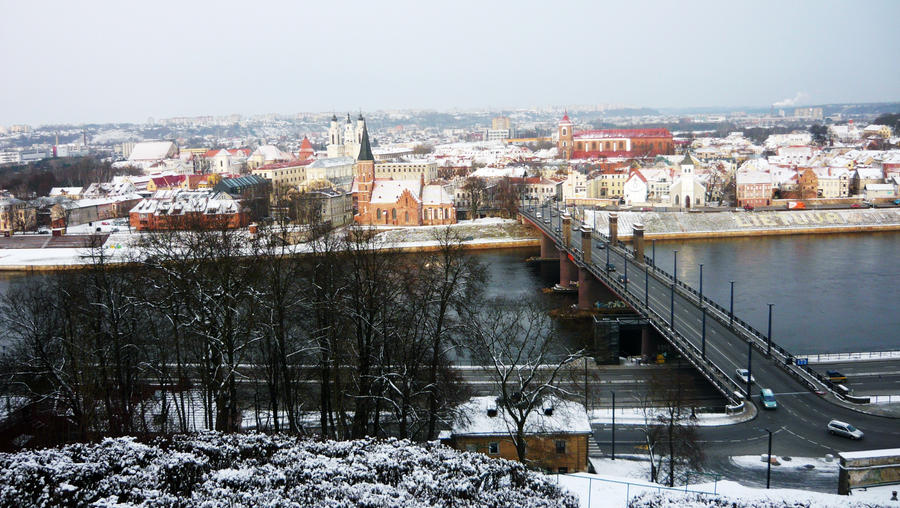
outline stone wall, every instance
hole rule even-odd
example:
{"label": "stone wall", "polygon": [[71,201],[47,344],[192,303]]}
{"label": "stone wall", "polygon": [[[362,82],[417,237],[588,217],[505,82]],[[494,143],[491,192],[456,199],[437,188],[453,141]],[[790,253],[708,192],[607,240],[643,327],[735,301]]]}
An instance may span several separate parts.
{"label": "stone wall", "polygon": [[[696,238],[713,237],[829,233],[900,230],[900,208],[880,209],[867,209],[839,210],[746,211],[708,212],[642,212],[618,211],[618,235],[620,239],[630,239],[634,224],[644,224],[645,238],[654,239]],[[584,213],[585,220],[598,232],[608,235],[609,221],[609,211],[588,211]]]}

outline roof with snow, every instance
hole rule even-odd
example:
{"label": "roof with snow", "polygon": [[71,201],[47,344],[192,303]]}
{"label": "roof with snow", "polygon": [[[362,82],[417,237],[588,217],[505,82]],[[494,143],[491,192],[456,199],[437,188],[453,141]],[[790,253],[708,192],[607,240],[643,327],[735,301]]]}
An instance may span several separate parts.
{"label": "roof with snow", "polygon": [[324,158],[316,160],[309,165],[310,168],[327,168],[353,164],[355,160],[351,157],[333,157],[331,158]]}
{"label": "roof with snow", "polygon": [[145,142],[136,143],[129,157],[128,161],[152,161],[164,159],[173,156],[176,151],[176,147],[174,143],[170,141],[149,141]]}
{"label": "roof with snow", "polygon": [[441,185],[427,185],[423,188],[422,197],[422,202],[426,205],[435,205],[452,204],[452,198]]}
{"label": "roof with snow", "polygon": [[672,138],[671,132],[665,128],[653,128],[651,129],[599,129],[582,131],[576,132],[574,137],[578,139],[597,139],[620,138]]}
{"label": "roof with snow", "polygon": [[292,159],[292,156],[282,151],[274,145],[262,145],[253,152],[252,156],[261,156],[264,162],[288,161]]}
{"label": "roof with snow", "polygon": [[411,195],[416,201],[421,202],[422,199],[420,195],[421,184],[420,180],[384,180],[376,179],[370,203],[375,204],[392,204],[397,202],[405,191],[409,191]]}
{"label": "roof with snow", "polygon": [[[530,413],[526,420],[525,431],[529,434],[592,434],[591,426],[584,405],[555,397],[548,397]],[[509,416],[496,402],[496,397],[490,396],[472,397],[459,408],[459,415],[452,425],[452,432],[454,436],[467,435],[509,435],[513,421]],[[492,417],[488,415],[488,409],[497,409],[497,416]],[[553,407],[550,416],[544,410],[545,407]]]}

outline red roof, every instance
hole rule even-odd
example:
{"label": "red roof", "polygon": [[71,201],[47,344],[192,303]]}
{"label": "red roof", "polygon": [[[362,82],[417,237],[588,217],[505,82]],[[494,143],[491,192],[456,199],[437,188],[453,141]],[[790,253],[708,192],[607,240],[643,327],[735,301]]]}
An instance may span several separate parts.
{"label": "red roof", "polygon": [[184,181],[186,175],[165,175],[167,176],[156,177],[152,178],[153,183],[158,187],[169,187],[177,185]]}
{"label": "red roof", "polygon": [[626,158],[636,156],[635,152],[631,151],[573,151],[571,158],[574,159],[589,159],[606,158],[621,157]]}
{"label": "red roof", "polygon": [[672,134],[667,128],[654,128],[652,129],[601,129],[575,132],[575,138],[588,138],[592,139],[599,138],[667,138],[672,139]]}
{"label": "red roof", "polygon": [[562,122],[571,122],[567,114],[567,111],[566,111],[563,118],[562,117]]}
{"label": "red roof", "polygon": [[640,179],[646,183],[648,181],[647,180],[644,176],[639,170],[635,169],[632,173],[633,175],[637,175]]}

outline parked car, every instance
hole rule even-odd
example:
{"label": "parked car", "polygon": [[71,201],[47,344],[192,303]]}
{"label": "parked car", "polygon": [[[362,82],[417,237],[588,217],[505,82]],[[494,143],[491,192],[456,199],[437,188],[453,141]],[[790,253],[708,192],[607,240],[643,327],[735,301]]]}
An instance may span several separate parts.
{"label": "parked car", "polygon": [[763,388],[760,393],[760,398],[764,409],[777,409],[777,403],[772,390],[768,388]]}
{"label": "parked car", "polygon": [[827,425],[827,429],[831,435],[837,435],[856,440],[862,439],[864,435],[862,431],[856,428],[851,424],[837,420],[830,420]]}
{"label": "parked car", "polygon": [[751,375],[747,369],[738,368],[735,372],[736,377],[743,383],[745,384],[748,382],[747,378],[749,375],[749,381],[751,384],[755,383],[755,377]]}
{"label": "parked car", "polygon": [[859,203],[852,203],[850,207],[855,209],[862,208],[862,205]]}
{"label": "parked car", "polygon": [[551,222],[549,218],[545,218],[543,219],[544,223],[549,224]]}
{"label": "parked car", "polygon": [[847,377],[835,369],[826,371],[826,376],[831,382],[836,383],[842,383],[847,381]]}

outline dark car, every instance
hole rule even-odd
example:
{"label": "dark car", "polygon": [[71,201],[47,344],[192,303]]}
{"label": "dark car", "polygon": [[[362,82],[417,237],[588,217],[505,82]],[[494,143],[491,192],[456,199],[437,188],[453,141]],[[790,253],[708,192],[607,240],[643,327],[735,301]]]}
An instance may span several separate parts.
{"label": "dark car", "polygon": [[606,244],[602,242],[597,242],[595,245],[596,248],[601,250],[606,248]]}
{"label": "dark car", "polygon": [[610,263],[609,262],[606,266],[607,271],[616,271],[616,268],[614,264]]}
{"label": "dark car", "polygon": [[831,382],[836,383],[842,383],[847,381],[847,377],[835,369],[826,371],[826,376]]}

